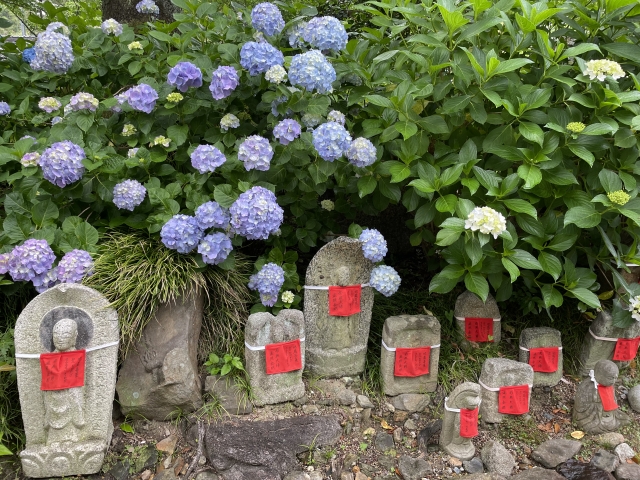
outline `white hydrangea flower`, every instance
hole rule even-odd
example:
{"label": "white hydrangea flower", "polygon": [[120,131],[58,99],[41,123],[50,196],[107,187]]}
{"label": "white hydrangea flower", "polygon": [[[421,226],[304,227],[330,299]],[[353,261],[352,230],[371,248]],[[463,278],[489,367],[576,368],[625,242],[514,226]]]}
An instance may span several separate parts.
{"label": "white hydrangea flower", "polygon": [[150,144],[151,148],[152,147],[156,145],[161,145],[166,148],[170,147],[171,140],[161,135],[154,138],[154,139]]}
{"label": "white hydrangea flower", "polygon": [[321,201],[321,208],[326,209],[324,210],[330,211],[334,210],[335,205],[333,201],[331,200],[326,199]]}
{"label": "white hydrangea flower", "polygon": [[62,105],[60,101],[55,98],[51,97],[44,97],[40,99],[38,104],[39,108],[47,112],[47,113],[51,113],[54,111],[59,109]]}
{"label": "white hydrangea flower", "polygon": [[500,234],[506,230],[506,220],[504,216],[490,207],[477,207],[472,210],[465,222],[465,228],[474,231],[479,231],[485,234],[492,234],[496,240]]}
{"label": "white hydrangea flower", "polygon": [[294,293],[290,291],[286,291],[282,293],[281,298],[282,302],[286,304],[290,304],[294,302],[295,297]]}
{"label": "white hydrangea flower", "polygon": [[285,80],[287,73],[285,69],[280,65],[275,65],[270,67],[265,74],[265,79],[270,82],[275,84],[279,84]]}
{"label": "white hydrangea flower", "polygon": [[128,44],[128,48],[130,51],[133,50],[142,50],[143,48],[142,44],[138,41],[135,41]]}
{"label": "white hydrangea flower", "polygon": [[629,311],[632,313],[632,318],[637,321],[640,321],[640,296],[637,296],[630,299]]}
{"label": "white hydrangea flower", "polygon": [[239,119],[233,114],[230,113],[223,116],[220,123],[220,127],[222,131],[228,131],[229,128],[234,129],[239,127],[240,125]]}
{"label": "white hydrangea flower", "polygon": [[599,60],[592,60],[586,63],[586,68],[583,72],[583,75],[588,76],[592,80],[598,79],[600,81],[604,81],[608,75],[609,76],[616,80],[625,76],[626,74],[618,62],[604,59]]}
{"label": "white hydrangea flower", "polygon": [[140,148],[132,148],[128,150],[127,155],[128,158],[132,158],[135,157],[139,149]]}
{"label": "white hydrangea flower", "polygon": [[123,128],[122,135],[127,137],[133,135],[138,132],[134,125],[130,124],[125,124]]}

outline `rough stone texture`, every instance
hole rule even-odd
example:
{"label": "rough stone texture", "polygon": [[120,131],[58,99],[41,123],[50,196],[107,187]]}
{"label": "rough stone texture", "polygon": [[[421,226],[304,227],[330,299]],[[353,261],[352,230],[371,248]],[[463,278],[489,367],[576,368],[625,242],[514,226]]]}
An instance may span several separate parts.
{"label": "rough stone texture", "polygon": [[[584,376],[588,376],[590,370],[594,369],[596,363],[600,360],[604,359],[611,360],[616,346],[616,342],[596,340],[589,332],[586,332],[579,358],[580,369],[579,373]],[[590,329],[596,336],[610,338],[635,338],[640,336],[640,322],[634,322],[630,327],[624,328],[613,327],[612,318],[609,312],[603,310],[591,324]],[[630,362],[614,362],[620,367],[627,366]]]}
{"label": "rough stone texture", "polygon": [[[530,365],[515,361],[503,358],[488,358],[483,364],[480,378],[480,382],[489,387],[494,388],[527,384],[532,385],[534,371]],[[481,387],[482,402],[480,406],[480,413],[483,422],[490,423],[500,423],[505,415],[498,412],[498,400],[499,392],[490,391]],[[531,393],[531,389],[529,389],[529,398]]]}
{"label": "rough stone texture", "polygon": [[428,462],[420,458],[415,459],[406,455],[402,455],[398,461],[398,468],[404,480],[420,480],[432,473],[432,467]]}
{"label": "rough stone texture", "polygon": [[640,385],[636,385],[629,390],[627,394],[627,398],[632,409],[637,412],[640,412]]}
{"label": "rough stone texture", "polygon": [[443,424],[443,419],[438,419],[430,422],[419,432],[417,437],[419,446],[422,449],[426,449],[429,444],[429,439],[442,430]]}
{"label": "rough stone texture", "polygon": [[249,422],[245,421],[222,422],[208,425],[205,437],[205,448],[207,460],[224,480],[280,480],[285,473],[294,470],[299,464],[295,455],[306,451],[308,445],[314,444],[318,447],[335,444],[343,433],[337,416],[313,416],[311,417],[295,417],[282,420]]}
{"label": "rough stone texture", "polygon": [[[348,317],[340,317],[330,316],[328,312],[328,290],[305,290],[304,299],[304,314],[307,343],[306,366],[313,374],[328,377],[340,377],[359,374],[364,371],[366,353],[374,296],[372,287],[364,287],[361,296],[361,312]],[[364,257],[360,240],[347,237],[340,237],[321,248],[312,259],[306,273],[306,286],[345,286],[369,283],[374,263]]]}
{"label": "rough stone texture", "polygon": [[[295,400],[304,396],[305,392],[302,380],[302,374],[305,364],[305,353],[306,341],[300,343],[302,362],[302,369],[286,373],[266,375],[265,351],[252,351],[245,346],[245,368],[248,374],[254,398],[254,404],[260,406],[267,404],[275,404]],[[302,311],[291,309],[282,309],[275,318],[272,314],[265,312],[255,313],[249,316],[245,329],[245,342],[252,346],[264,346],[270,344],[290,341],[305,338],[304,317]]]}
{"label": "rough stone texture", "polygon": [[[434,316],[426,315],[400,315],[387,318],[384,324],[382,335],[382,339],[389,348],[410,348],[440,345],[441,329],[439,321]],[[381,352],[381,362],[380,369],[383,387],[383,391],[386,395],[393,396],[405,393],[415,393],[434,392],[437,387],[437,382],[440,348],[432,348],[430,352],[429,374],[416,377],[394,377],[395,359],[395,352],[389,351],[382,347]]]}
{"label": "rough stone texture", "polygon": [[484,471],[484,466],[481,459],[479,457],[475,457],[468,461],[463,461],[463,466],[466,472],[470,473],[468,474],[483,473]]}
{"label": "rough stone texture", "polygon": [[410,413],[421,412],[430,404],[430,398],[428,395],[420,394],[401,394],[391,399],[391,403],[396,410],[406,411]]}
{"label": "rough stone texture", "polygon": [[532,453],[532,458],[547,468],[554,468],[577,454],[580,450],[582,446],[582,443],[574,440],[558,439],[550,439],[538,446]]}
{"label": "rough stone texture", "polygon": [[342,405],[348,406],[356,402],[356,394],[345,386],[345,383],[337,379],[324,379],[318,381],[313,384],[313,389],[322,393],[325,404]]}
{"label": "rough stone texture", "polygon": [[564,477],[553,470],[548,470],[541,468],[531,468],[533,469],[526,470],[512,477],[518,480],[566,480]]}
{"label": "rough stone texture", "polygon": [[392,435],[390,435],[383,431],[384,432],[379,432],[376,436],[374,441],[376,449],[384,453],[394,448],[395,448],[394,440]]}
{"label": "rough stone texture", "polygon": [[218,401],[220,405],[228,414],[237,415],[242,415],[251,413],[253,408],[245,393],[236,385],[233,378],[216,376],[207,376],[205,380],[205,392]]}
{"label": "rough stone texture", "polygon": [[[469,291],[464,291],[457,299],[455,305],[454,314],[457,326],[463,338],[465,337],[465,321],[457,318],[473,317],[478,318],[501,318],[498,306],[493,296],[489,294],[485,303],[476,295]],[[501,339],[501,322],[497,321],[493,323],[493,343],[499,343]]]}
{"label": "rough stone texture", "polygon": [[626,443],[620,443],[614,450],[615,454],[623,465],[627,460],[632,458],[635,456],[635,452],[632,447],[631,447]]}
{"label": "rough stone texture", "polygon": [[471,475],[466,475],[462,477],[458,475],[451,477],[447,477],[447,480],[462,480],[460,479],[469,480],[506,480],[506,477],[503,476],[496,473],[479,473]]}
{"label": "rough stone texture", "polygon": [[617,480],[640,480],[640,465],[634,464],[622,464],[617,468],[615,472],[615,476]]}
{"label": "rough stone texture", "polygon": [[[539,327],[537,328],[527,328],[522,331],[519,342],[520,347],[529,349],[533,348],[550,347],[562,347],[561,334],[559,330],[554,329],[547,327]],[[534,372],[533,386],[553,386],[557,385],[562,377],[563,367],[563,351],[561,348],[558,353],[558,368],[556,372],[547,373],[541,372]],[[525,363],[529,363],[530,352],[519,349],[519,360]]]}
{"label": "rough stone texture", "polygon": [[510,476],[512,471],[516,464],[514,457],[511,454],[500,442],[491,440],[485,444],[482,450],[481,455],[482,460],[489,473],[496,473],[506,477]]}
{"label": "rough stone texture", "polygon": [[611,474],[590,464],[580,462],[574,459],[571,459],[557,467],[556,471],[569,480],[615,480],[614,476]]}
{"label": "rough stone texture", "polygon": [[175,303],[161,305],[155,315],[144,328],[142,336],[137,345],[128,352],[120,370],[116,387],[120,406],[123,414],[154,420],[165,421],[178,411],[187,412],[193,411],[202,405],[201,390],[201,383],[198,372],[197,350],[203,314],[204,294],[199,291],[179,298]]}
{"label": "rough stone texture", "polygon": [[[26,447],[20,454],[23,472],[26,476],[38,478],[56,476],[90,475],[100,470],[113,433],[112,412],[117,368],[118,346],[114,346],[86,352],[84,386],[58,391],[41,391],[41,368],[38,358],[16,358],[16,369],[22,415],[26,438]],[[73,349],[85,349],[118,341],[119,337],[118,317],[105,297],[93,289],[77,284],[61,284],[39,295],[29,303],[20,315],[15,326],[15,352],[22,354],[37,354],[53,352],[52,332],[55,324],[65,318],[75,320],[79,332]],[[61,428],[45,428],[48,407],[52,409],[55,423]],[[72,441],[63,445],[50,445],[57,433]],[[67,403],[71,409],[60,411]]]}
{"label": "rough stone texture", "polygon": [[[460,437],[460,413],[445,410],[441,433],[439,443],[441,448],[447,453],[462,460],[469,460],[475,456],[475,447],[471,439]],[[454,389],[446,400],[447,406],[452,409],[468,409],[472,410],[476,408],[480,405],[481,395],[481,389],[480,385],[470,382],[465,382]]]}
{"label": "rough stone texture", "polygon": [[363,395],[357,395],[357,401],[358,405],[362,408],[374,408],[373,404],[367,396]]}
{"label": "rough stone texture", "polygon": [[590,463],[592,465],[608,472],[612,472],[619,466],[620,462],[617,456],[611,453],[601,449],[591,458]]}
{"label": "rough stone texture", "polygon": [[[205,472],[201,472],[196,475],[195,480],[219,480],[219,476],[214,473],[209,471],[203,471]],[[155,480],[155,476],[154,479]]]}
{"label": "rough stone texture", "polygon": [[625,441],[625,439],[623,435],[617,432],[608,432],[596,437],[596,440],[599,445],[612,449]]}

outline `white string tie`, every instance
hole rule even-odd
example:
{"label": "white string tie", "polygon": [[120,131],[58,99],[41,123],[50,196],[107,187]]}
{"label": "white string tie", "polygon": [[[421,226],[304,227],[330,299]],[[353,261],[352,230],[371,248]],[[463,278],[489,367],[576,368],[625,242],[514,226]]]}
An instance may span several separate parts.
{"label": "white string tie", "polygon": [[[444,406],[445,410],[451,412],[456,413],[460,413],[461,411],[461,409],[459,409],[451,408],[447,406],[448,398],[449,397],[445,397],[444,404]],[[476,408],[479,408],[481,401],[480,402]],[[474,410],[476,409],[471,409]]]}
{"label": "white string tie", "polygon": [[[253,346],[249,345],[245,340],[245,347],[252,351],[260,351],[265,350],[265,346]],[[300,339],[300,342],[304,342],[305,341],[305,337],[304,337]],[[294,340],[290,340],[282,343],[290,342],[291,341],[295,341],[295,338]]]}
{"label": "white string tie", "polygon": [[[86,352],[89,352],[110,347],[115,346],[119,344],[119,341],[114,341],[116,342],[112,342],[88,348],[85,349]],[[18,353],[14,355],[17,358],[40,358],[40,354],[26,354]]]}
{"label": "white string tie", "polygon": [[[501,387],[496,387],[498,388],[493,387],[489,387],[479,380],[478,383],[484,388],[489,391],[495,392],[499,392]],[[522,386],[520,385],[506,385],[502,387]],[[533,385],[531,384],[526,384],[530,389],[533,388]]]}
{"label": "white string tie", "polygon": [[[329,286],[308,286],[306,285],[302,287],[306,290],[329,290]],[[370,285],[369,283],[365,283],[365,284],[358,285],[363,288],[365,287],[369,287]],[[359,286],[357,285],[348,285],[351,286]]]}
{"label": "white string tie", "polygon": [[[393,352],[397,351],[395,347],[390,347],[385,344],[384,340],[382,340],[382,346],[388,351]],[[400,348],[426,348],[430,346],[423,346],[425,347],[397,347]],[[441,344],[437,344],[429,347],[432,348],[439,348]]]}
{"label": "white string tie", "polygon": [[589,333],[597,340],[606,341],[617,342],[619,338],[601,337],[597,336],[593,333],[591,329],[589,327]]}
{"label": "white string tie", "polygon": [[[562,350],[562,349],[561,345],[560,347],[549,346],[551,347],[533,347],[536,348],[558,348],[558,350]],[[524,351],[529,351],[531,350],[524,347],[520,346],[519,348]]]}
{"label": "white string tie", "polygon": [[590,380],[594,383],[596,390],[598,389],[598,385],[599,385],[595,378],[594,370],[590,370],[589,372],[589,376]]}
{"label": "white string tie", "polygon": [[[467,318],[488,318],[490,317],[460,317],[456,316],[455,318],[456,320],[465,321],[466,319]],[[497,317],[499,318],[493,318],[491,319],[495,322],[497,322],[501,321],[501,317]]]}

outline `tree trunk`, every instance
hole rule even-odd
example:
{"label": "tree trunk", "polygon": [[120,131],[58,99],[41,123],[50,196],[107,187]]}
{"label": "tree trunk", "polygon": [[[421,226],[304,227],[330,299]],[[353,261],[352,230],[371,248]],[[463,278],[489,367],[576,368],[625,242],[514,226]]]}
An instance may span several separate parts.
{"label": "tree trunk", "polygon": [[[131,26],[146,22],[156,18],[148,14],[142,14],[138,13],[135,7],[140,0],[102,0],[102,16],[103,20],[112,18],[121,23],[125,23]],[[179,8],[174,5],[170,0],[154,0],[159,7],[160,13],[157,18],[165,22],[170,23],[174,21],[173,14],[179,11]]]}

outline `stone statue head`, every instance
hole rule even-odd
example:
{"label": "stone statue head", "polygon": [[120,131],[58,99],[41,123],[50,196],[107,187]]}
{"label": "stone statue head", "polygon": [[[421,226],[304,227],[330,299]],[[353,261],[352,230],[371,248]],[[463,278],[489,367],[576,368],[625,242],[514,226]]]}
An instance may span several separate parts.
{"label": "stone statue head", "polygon": [[336,271],[336,282],[338,286],[349,286],[350,284],[350,271],[348,267],[346,266],[340,266]]}
{"label": "stone statue head", "polygon": [[597,382],[601,385],[605,386],[609,386],[613,385],[618,377],[619,373],[619,369],[617,365],[613,362],[609,360],[601,360],[596,363],[594,370],[594,375]]}
{"label": "stone statue head", "polygon": [[76,341],[78,334],[78,328],[77,324],[73,319],[65,318],[58,321],[53,328],[53,343],[56,350],[61,351],[67,351],[75,349]]}

